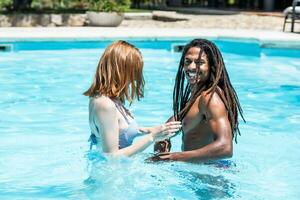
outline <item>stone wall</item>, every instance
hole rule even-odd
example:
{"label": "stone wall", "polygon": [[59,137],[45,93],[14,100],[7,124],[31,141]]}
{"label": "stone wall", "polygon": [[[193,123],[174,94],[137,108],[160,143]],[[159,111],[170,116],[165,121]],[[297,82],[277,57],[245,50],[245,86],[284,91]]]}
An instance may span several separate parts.
{"label": "stone wall", "polygon": [[47,27],[48,26],[83,26],[87,24],[87,18],[86,14],[9,14],[3,15],[5,14],[0,14],[0,27],[9,27],[13,26],[16,27],[28,27],[43,26]]}

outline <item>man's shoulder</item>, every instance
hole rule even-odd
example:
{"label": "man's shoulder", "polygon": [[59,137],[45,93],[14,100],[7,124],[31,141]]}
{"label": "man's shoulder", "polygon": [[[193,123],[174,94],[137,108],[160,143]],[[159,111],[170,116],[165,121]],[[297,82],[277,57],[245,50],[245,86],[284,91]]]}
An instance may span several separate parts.
{"label": "man's shoulder", "polygon": [[213,116],[216,118],[221,117],[226,115],[227,111],[226,112],[226,107],[220,95],[219,94],[223,95],[223,91],[219,88],[217,88],[218,92],[216,91],[208,93],[210,92],[208,92],[204,93],[201,97],[200,105],[202,110],[207,116],[208,118],[212,118]]}
{"label": "man's shoulder", "polygon": [[221,110],[225,109],[225,105],[220,95],[219,94],[223,95],[223,91],[219,88],[217,88],[218,92],[216,91],[213,92],[205,91],[199,96],[199,107],[202,109],[209,110],[214,109],[212,110],[221,109]]}
{"label": "man's shoulder", "polygon": [[223,102],[219,94],[223,94],[222,88],[221,90],[218,86],[217,88],[218,92],[216,91],[210,92],[212,91],[207,90],[202,92],[201,95],[200,94],[198,98],[199,98],[200,102],[201,103],[207,106],[207,105],[211,103],[215,105],[222,104],[223,104]]}

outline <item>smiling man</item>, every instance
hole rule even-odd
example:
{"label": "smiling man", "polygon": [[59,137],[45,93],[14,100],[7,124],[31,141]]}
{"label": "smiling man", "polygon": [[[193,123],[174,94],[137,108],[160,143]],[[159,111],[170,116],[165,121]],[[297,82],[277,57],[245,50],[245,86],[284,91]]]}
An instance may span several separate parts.
{"label": "smiling man", "polygon": [[[182,130],[183,134],[182,139],[182,152],[176,152],[172,153],[166,152],[162,153],[162,150],[157,148],[155,150],[161,153],[152,158],[155,160],[199,161],[208,161],[231,157],[233,153],[233,146],[232,141],[239,132],[238,123],[238,112],[244,121],[242,110],[236,93],[231,83],[221,54],[218,48],[213,42],[203,39],[195,39],[185,46],[182,54],[175,82],[173,97],[173,102],[174,116],[169,121],[175,119],[181,121],[183,125]],[[154,147],[160,147],[165,145],[157,143]]]}

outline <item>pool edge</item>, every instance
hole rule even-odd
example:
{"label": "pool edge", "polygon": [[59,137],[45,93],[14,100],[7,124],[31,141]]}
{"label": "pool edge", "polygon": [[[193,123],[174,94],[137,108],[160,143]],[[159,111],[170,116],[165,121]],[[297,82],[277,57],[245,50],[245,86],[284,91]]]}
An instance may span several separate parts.
{"label": "pool edge", "polygon": [[0,41],[43,41],[47,40],[56,41],[84,41],[93,40],[97,41],[102,40],[117,40],[121,39],[128,40],[148,40],[152,41],[175,40],[187,40],[195,38],[201,38],[225,40],[239,40],[244,42],[248,40],[252,42],[257,42],[261,48],[285,48],[300,49],[300,35],[296,34],[276,31],[258,30],[253,30],[241,29],[237,30],[233,29],[207,29],[195,28],[191,29],[177,28],[130,28],[120,27],[116,28],[98,27],[43,27],[39,28],[17,27],[2,28],[0,30]]}

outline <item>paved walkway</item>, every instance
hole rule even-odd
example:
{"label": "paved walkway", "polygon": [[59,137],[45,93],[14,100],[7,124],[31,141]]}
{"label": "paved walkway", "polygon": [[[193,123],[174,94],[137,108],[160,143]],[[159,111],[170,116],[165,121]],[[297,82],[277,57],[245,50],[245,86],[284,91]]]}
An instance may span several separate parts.
{"label": "paved walkway", "polygon": [[261,45],[268,46],[292,46],[300,49],[300,34],[282,32],[283,18],[280,13],[264,16],[263,13],[254,13],[250,12],[246,13],[227,13],[220,15],[215,14],[211,15],[195,14],[182,14],[173,12],[171,16],[185,19],[187,20],[171,22],[152,20],[152,13],[137,13],[127,17],[118,28],[92,27],[37,27],[33,28],[23,27],[18,27],[0,28],[0,42],[4,40],[21,40],[44,39],[70,39],[74,40],[93,39],[121,39],[132,38],[134,39],[143,38],[167,39],[204,37],[208,38],[247,39],[257,40]]}
{"label": "paved walkway", "polygon": [[[163,11],[163,16],[169,16],[188,19],[185,21],[175,21],[171,22],[154,20],[150,17],[142,19],[138,19],[124,20],[121,25],[121,27],[149,27],[172,28],[214,28],[237,29],[262,30],[267,30],[282,31],[283,27],[284,19],[283,14],[279,12],[277,13],[253,12],[247,12],[227,11],[228,14],[223,13],[221,14],[215,14],[215,11],[210,10],[211,14],[207,11],[206,12],[196,9],[186,8],[185,13],[179,12],[169,12]],[[296,31],[300,31],[300,25],[296,26]],[[290,24],[288,24],[286,30],[290,30]],[[199,10],[199,13],[194,13]],[[158,11],[154,11],[154,13]],[[186,13],[190,12],[190,14]]]}

